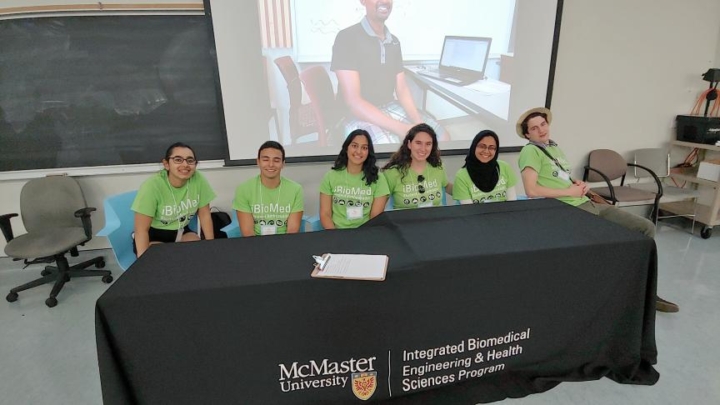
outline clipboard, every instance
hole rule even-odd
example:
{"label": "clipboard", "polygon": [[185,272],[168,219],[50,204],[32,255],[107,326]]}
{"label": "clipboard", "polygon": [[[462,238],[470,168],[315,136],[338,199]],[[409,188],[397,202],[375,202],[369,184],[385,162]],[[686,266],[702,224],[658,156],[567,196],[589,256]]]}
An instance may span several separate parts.
{"label": "clipboard", "polygon": [[355,280],[384,281],[386,276],[387,268],[389,261],[389,255],[343,254],[326,253],[320,257],[314,256],[316,263],[311,274],[312,277],[317,278],[344,279]]}

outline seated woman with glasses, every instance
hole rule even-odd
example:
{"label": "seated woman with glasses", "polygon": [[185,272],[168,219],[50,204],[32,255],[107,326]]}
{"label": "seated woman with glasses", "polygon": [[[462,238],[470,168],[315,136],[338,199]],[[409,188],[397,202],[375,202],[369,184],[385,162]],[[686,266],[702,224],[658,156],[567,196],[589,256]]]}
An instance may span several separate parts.
{"label": "seated woman with glasses", "polygon": [[142,183],[131,208],[135,212],[134,231],[134,248],[139,258],[152,244],[161,243],[200,240],[198,234],[190,230],[188,225],[194,216],[198,216],[205,239],[214,239],[209,203],[217,196],[203,175],[196,170],[197,162],[195,154],[191,147],[182,143],[175,143],[169,147],[162,161],[163,169]]}
{"label": "seated woman with glasses", "polygon": [[409,130],[400,147],[392,156],[383,169],[393,201],[394,208],[399,209],[438,206],[442,205],[443,188],[448,194],[452,194],[452,183],[449,182],[441,161],[436,132],[431,127],[425,123],[416,125]]}
{"label": "seated woman with glasses", "polygon": [[379,171],[370,134],[366,130],[356,129],[347,136],[332,168],[324,177],[320,185],[320,218],[323,228],[328,229],[356,228],[383,212],[389,192],[384,176]]}
{"label": "seated woman with glasses", "polygon": [[509,164],[498,159],[499,140],[496,133],[490,130],[483,130],[474,137],[465,160],[465,165],[456,173],[453,191],[453,199],[463,204],[516,200],[515,186],[517,179]]}

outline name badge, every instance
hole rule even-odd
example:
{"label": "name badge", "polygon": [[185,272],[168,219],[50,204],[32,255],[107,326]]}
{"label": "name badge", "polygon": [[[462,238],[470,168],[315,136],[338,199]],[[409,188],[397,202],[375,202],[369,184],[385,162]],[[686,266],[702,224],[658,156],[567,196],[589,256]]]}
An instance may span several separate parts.
{"label": "name badge", "polygon": [[277,234],[277,226],[275,225],[261,225],[261,235],[273,235]]}
{"label": "name badge", "polygon": [[355,220],[362,219],[363,217],[363,207],[361,206],[346,206],[346,216],[348,220]]}
{"label": "name badge", "polygon": [[568,173],[562,170],[559,170],[558,173],[558,177],[564,180],[569,181],[570,181],[570,177]]}

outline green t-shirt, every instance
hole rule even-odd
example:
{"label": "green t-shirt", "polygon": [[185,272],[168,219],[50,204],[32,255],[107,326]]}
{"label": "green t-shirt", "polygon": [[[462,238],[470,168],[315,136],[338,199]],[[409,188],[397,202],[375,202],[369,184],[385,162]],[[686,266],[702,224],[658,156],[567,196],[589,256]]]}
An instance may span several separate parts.
{"label": "green t-shirt", "polygon": [[429,206],[441,206],[443,189],[448,185],[448,180],[446,172],[442,166],[434,167],[427,163],[422,175],[425,179],[421,182],[418,181],[418,173],[409,168],[404,178],[398,168],[392,168],[384,171],[390,192],[393,198],[393,204],[395,209],[400,209],[424,207]]}
{"label": "green t-shirt", "polygon": [[[356,228],[369,220],[374,198],[385,196],[389,194],[387,183],[382,173],[378,173],[378,180],[369,186],[363,178],[363,173],[355,174],[349,174],[346,169],[341,170],[331,170],[325,174],[320,185],[320,194],[332,196],[332,220],[337,229],[350,228]],[[361,213],[359,207],[363,207]]]}
{"label": "green t-shirt", "polygon": [[508,189],[512,187],[517,183],[517,179],[514,173],[508,164],[504,161],[498,160],[499,178],[495,188],[489,192],[484,192],[476,187],[472,181],[466,168],[462,168],[456,173],[453,188],[453,199],[459,201],[470,200],[474,203],[494,202],[507,200],[506,194]]}
{"label": "green t-shirt", "polygon": [[252,214],[254,221],[254,229],[255,235],[261,235],[263,226],[275,227],[275,233],[284,235],[287,231],[287,220],[290,214],[304,211],[302,185],[281,176],[280,185],[274,189],[267,188],[262,183],[259,175],[239,185],[236,190],[232,206],[234,210]]}
{"label": "green t-shirt", "polygon": [[[556,163],[543,153],[537,145],[529,144],[522,148],[518,161],[520,172],[528,166],[538,173],[538,177],[537,184],[543,187],[554,189],[568,189],[572,184],[569,175],[571,168],[563,152],[556,146],[548,146],[546,149],[552,157],[556,158],[562,167],[560,169]],[[590,200],[585,196],[581,197],[558,197],[557,199],[573,206],[578,206]],[[569,173],[566,175],[561,172]]]}
{"label": "green t-shirt", "polygon": [[179,188],[174,187],[169,183],[167,171],[163,169],[142,183],[131,208],[134,212],[152,217],[151,227],[156,229],[169,230],[175,230],[185,227],[197,212],[198,208],[206,206],[217,196],[206,179],[199,171],[195,172],[185,185]]}

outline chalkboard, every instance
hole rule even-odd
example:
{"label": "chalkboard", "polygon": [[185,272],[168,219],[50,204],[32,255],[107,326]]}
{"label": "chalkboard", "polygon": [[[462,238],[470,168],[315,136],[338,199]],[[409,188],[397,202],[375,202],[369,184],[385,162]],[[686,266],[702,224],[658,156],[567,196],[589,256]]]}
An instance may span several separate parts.
{"label": "chalkboard", "polygon": [[200,160],[227,159],[227,144],[216,82],[217,71],[208,19],[202,15],[135,15],[131,16],[82,16],[0,20],[0,171],[118,165],[159,162],[170,143],[181,141],[192,146]]}

